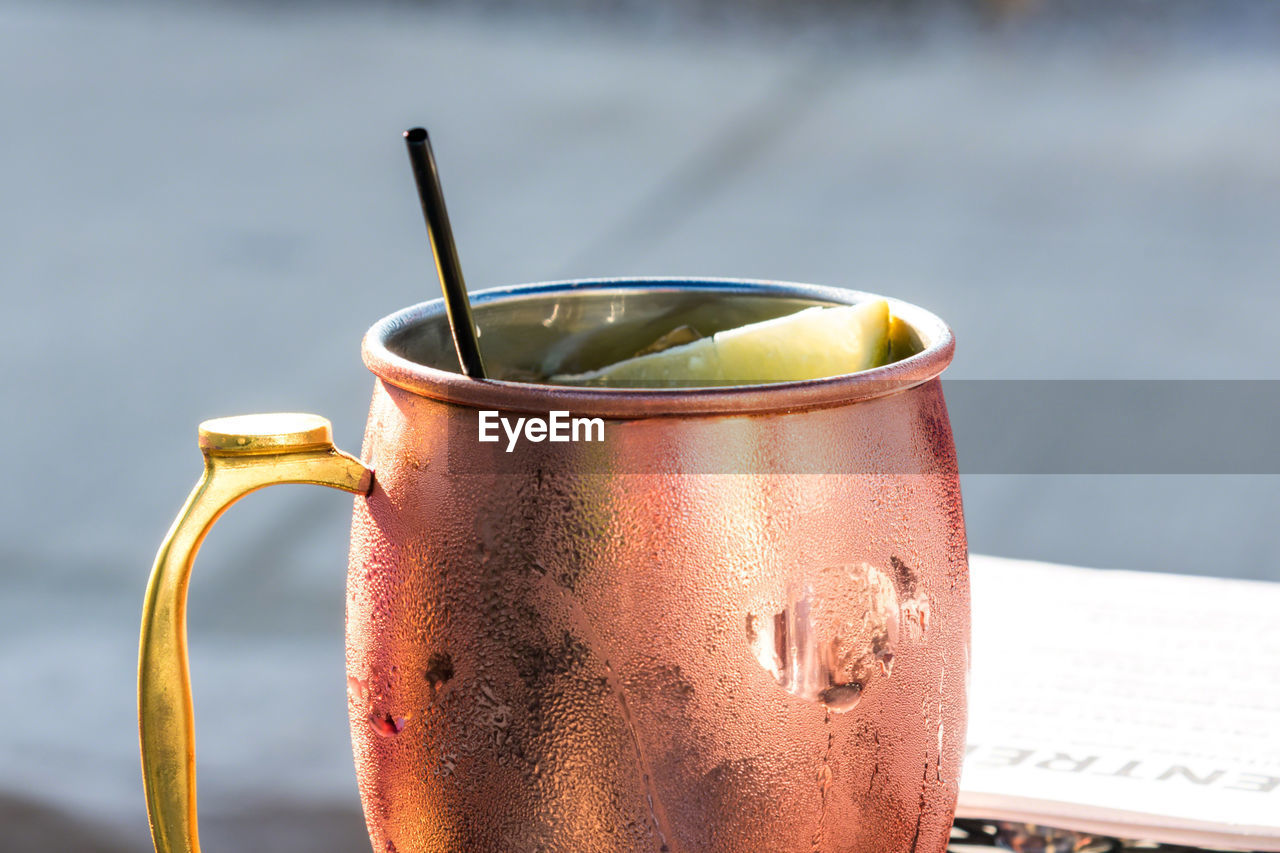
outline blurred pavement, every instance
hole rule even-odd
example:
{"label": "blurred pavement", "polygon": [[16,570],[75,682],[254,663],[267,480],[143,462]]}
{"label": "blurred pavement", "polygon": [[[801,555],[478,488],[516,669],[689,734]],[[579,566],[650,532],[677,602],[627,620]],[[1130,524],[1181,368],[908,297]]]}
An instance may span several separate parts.
{"label": "blurred pavement", "polygon": [[[339,446],[357,451],[372,381],[358,359],[359,337],[377,317],[438,294],[399,134],[412,123],[430,126],[470,286],[601,275],[688,274],[811,281],[889,293],[934,309],[955,327],[960,347],[949,376],[975,378],[1280,378],[1280,50],[1265,34],[1164,23],[1147,30],[958,25],[913,27],[910,34],[683,30],[394,6],[0,2],[0,279],[7,309],[0,317],[0,419],[11,486],[0,499],[0,671],[12,690],[0,710],[0,836],[3,850],[135,849],[146,840],[134,721],[134,668],[142,589],[156,546],[200,470],[194,426],[205,417],[259,410],[317,411],[333,419]],[[232,511],[204,546],[192,586],[191,638],[208,849],[354,850],[362,837],[346,724],[342,628],[349,498],[324,489],[271,489]],[[973,477],[964,486],[973,550],[1086,565],[1280,579],[1277,477]]]}

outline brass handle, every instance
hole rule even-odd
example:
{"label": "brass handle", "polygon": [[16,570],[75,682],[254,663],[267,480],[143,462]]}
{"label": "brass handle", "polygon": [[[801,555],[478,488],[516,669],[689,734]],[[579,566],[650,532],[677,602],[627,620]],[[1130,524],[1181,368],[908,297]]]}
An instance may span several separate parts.
{"label": "brass handle", "polygon": [[193,708],[190,686],[186,632],[186,596],[193,560],[210,527],[232,503],[250,492],[276,483],[312,483],[366,495],[372,486],[372,472],[352,456],[334,449],[330,422],[320,416],[288,413],[244,416],[211,420],[200,425],[199,441],[205,460],[204,474],[182,508],[158,552],[145,597],[140,640],[138,687],[140,741],[144,788],[156,853],[199,853],[197,817]]}

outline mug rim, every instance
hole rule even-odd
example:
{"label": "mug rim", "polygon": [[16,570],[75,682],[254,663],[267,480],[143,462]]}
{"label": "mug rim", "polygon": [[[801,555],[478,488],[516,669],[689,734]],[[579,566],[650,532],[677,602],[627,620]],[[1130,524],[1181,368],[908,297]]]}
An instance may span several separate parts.
{"label": "mug rim", "polygon": [[893,314],[908,323],[926,343],[924,351],[878,368],[817,379],[763,384],[673,389],[582,387],[487,379],[481,380],[411,361],[392,351],[387,343],[404,329],[421,322],[445,316],[442,297],[404,308],[377,321],[364,336],[361,353],[365,364],[380,380],[420,396],[469,408],[532,412],[566,409],[574,414],[624,419],[701,415],[785,412],[832,406],[896,394],[934,379],[950,364],[954,353],[954,336],[948,325],[933,313],[908,302],[872,293],[838,287],[766,280],[690,277],[623,277],[563,280],[497,287],[469,293],[474,307],[514,297],[586,290],[625,292],[700,291],[809,299],[837,304],[853,304],[874,298],[885,298]]}

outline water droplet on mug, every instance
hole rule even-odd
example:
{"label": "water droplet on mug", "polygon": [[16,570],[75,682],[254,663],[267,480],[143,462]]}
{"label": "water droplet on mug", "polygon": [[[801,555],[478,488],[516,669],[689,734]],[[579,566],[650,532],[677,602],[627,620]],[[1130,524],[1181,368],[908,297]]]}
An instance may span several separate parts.
{"label": "water droplet on mug", "polygon": [[399,734],[405,727],[408,721],[409,716],[395,716],[391,714],[375,712],[368,717],[370,725],[376,733],[384,737],[393,737]]}
{"label": "water droplet on mug", "polygon": [[827,790],[833,777],[833,772],[828,764],[823,764],[816,772],[815,777],[820,787],[820,789],[824,794]]}
{"label": "water droplet on mug", "polygon": [[454,667],[451,655],[447,653],[436,652],[431,654],[428,660],[424,676],[434,697],[437,691],[454,677]]}
{"label": "water droplet on mug", "polygon": [[848,684],[834,685],[822,691],[818,698],[829,710],[839,713],[843,713],[855,707],[860,700],[863,688],[861,684],[855,682]]}
{"label": "water droplet on mug", "polygon": [[352,701],[358,702],[367,699],[368,695],[368,691],[367,682],[353,676],[348,676],[347,681],[348,693]]}

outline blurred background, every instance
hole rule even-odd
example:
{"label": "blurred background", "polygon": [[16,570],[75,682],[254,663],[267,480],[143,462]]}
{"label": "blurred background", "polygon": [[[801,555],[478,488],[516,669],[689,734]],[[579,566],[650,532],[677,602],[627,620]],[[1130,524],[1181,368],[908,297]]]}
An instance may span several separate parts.
{"label": "blurred background", "polygon": [[[399,132],[419,122],[431,127],[465,271],[472,288],[569,277],[680,274],[800,280],[884,292],[930,307],[953,325],[959,344],[950,379],[1276,379],[1280,290],[1280,5],[1266,2],[815,2],[303,3],[0,0],[0,287],[1,420],[11,485],[0,498],[0,670],[9,689],[0,707],[0,851],[149,849],[137,757],[134,684],[141,595],[156,547],[201,468],[194,427],[205,417],[262,410],[316,411],[333,419],[339,446],[357,451],[372,384],[357,351],[362,333],[383,314],[439,294]],[[322,852],[367,849],[347,743],[342,634],[349,498],[325,489],[274,489],[234,508],[206,543],[192,585],[191,634],[206,848]],[[1280,580],[1276,476],[969,476],[964,483],[971,548],[979,552],[1106,567]]]}

